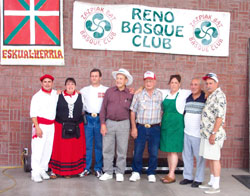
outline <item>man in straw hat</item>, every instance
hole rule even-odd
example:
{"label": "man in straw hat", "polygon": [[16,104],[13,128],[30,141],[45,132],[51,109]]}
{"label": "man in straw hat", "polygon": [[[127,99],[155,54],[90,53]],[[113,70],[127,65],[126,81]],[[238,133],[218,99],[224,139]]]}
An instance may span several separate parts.
{"label": "man in straw hat", "polygon": [[129,90],[126,86],[132,85],[133,78],[127,70],[122,68],[117,71],[112,72],[112,75],[116,82],[116,86],[110,88],[106,91],[102,105],[100,113],[101,129],[101,133],[103,136],[103,171],[105,172],[99,179],[102,181],[108,180],[113,178],[113,164],[115,148],[116,145],[116,152],[117,156],[116,161],[116,181],[120,182],[124,181],[124,175],[126,164],[126,159],[128,143],[129,136],[130,124],[129,117],[130,111],[129,111],[133,96],[129,91]]}
{"label": "man in straw hat", "polygon": [[31,175],[31,179],[35,182],[41,182],[50,178],[46,172],[48,169],[48,164],[51,156],[54,136],[54,122],[56,114],[56,110],[58,98],[58,95],[56,91],[52,89],[54,77],[46,74],[40,78],[41,84],[41,88],[32,98],[30,108],[30,116],[32,119],[33,124],[31,148],[32,148],[31,163],[31,169],[32,167]]}

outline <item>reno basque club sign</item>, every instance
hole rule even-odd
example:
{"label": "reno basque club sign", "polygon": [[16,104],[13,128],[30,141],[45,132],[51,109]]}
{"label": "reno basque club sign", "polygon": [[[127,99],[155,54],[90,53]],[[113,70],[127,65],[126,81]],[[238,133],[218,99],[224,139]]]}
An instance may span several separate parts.
{"label": "reno basque club sign", "polygon": [[132,51],[179,54],[194,55],[217,56],[229,56],[230,13],[180,9],[160,8],[137,5],[108,5],[92,4],[75,1],[73,11],[73,48],[77,49],[98,50],[109,50]]}
{"label": "reno basque club sign", "polygon": [[64,65],[63,29],[63,0],[1,0],[1,64],[6,65]]}

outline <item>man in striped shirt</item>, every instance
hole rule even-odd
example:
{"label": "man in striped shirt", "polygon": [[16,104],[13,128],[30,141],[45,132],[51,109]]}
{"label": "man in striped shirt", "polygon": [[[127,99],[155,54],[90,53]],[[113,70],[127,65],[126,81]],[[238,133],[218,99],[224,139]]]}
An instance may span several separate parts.
{"label": "man in striped shirt", "polygon": [[140,179],[140,174],[142,170],[142,160],[146,142],[148,142],[149,161],[149,165],[147,173],[149,182],[156,182],[155,173],[157,166],[158,152],[160,141],[160,133],[161,111],[162,95],[160,91],[155,89],[156,82],[156,78],[154,72],[147,71],[144,75],[144,85],[145,89],[141,92],[134,95],[132,103],[130,107],[131,111],[131,136],[135,139],[134,148],[134,154],[132,166],[133,171],[132,175],[129,180],[134,182]]}
{"label": "man in striped shirt", "polygon": [[[201,89],[201,80],[197,78],[192,79],[190,86],[192,93],[186,100],[184,115],[184,121],[185,125],[184,134],[184,146],[182,155],[184,163],[184,170],[183,175],[184,179],[179,183],[182,185],[191,184],[191,187],[196,188],[201,185],[204,179],[204,174],[205,162],[203,157],[199,156],[200,140],[200,130],[201,114],[203,109],[205,105],[205,93]],[[193,178],[193,162],[194,156],[196,159],[196,174]]]}

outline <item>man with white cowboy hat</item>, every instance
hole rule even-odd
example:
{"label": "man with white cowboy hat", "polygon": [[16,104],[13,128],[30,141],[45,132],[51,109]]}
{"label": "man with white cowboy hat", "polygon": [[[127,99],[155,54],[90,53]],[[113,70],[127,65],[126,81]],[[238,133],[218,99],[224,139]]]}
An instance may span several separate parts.
{"label": "man with white cowboy hat", "polygon": [[114,158],[115,146],[116,144],[116,152],[117,156],[116,161],[116,181],[120,182],[124,180],[124,175],[126,164],[126,159],[128,143],[130,126],[129,116],[130,114],[130,105],[132,101],[133,95],[129,91],[129,89],[125,86],[131,85],[134,79],[126,69],[121,68],[117,71],[112,72],[112,76],[113,76],[116,82],[116,86],[110,88],[106,91],[102,105],[100,113],[101,129],[101,133],[103,136],[103,171],[105,172],[99,179],[102,181],[108,180],[113,178],[113,162]]}

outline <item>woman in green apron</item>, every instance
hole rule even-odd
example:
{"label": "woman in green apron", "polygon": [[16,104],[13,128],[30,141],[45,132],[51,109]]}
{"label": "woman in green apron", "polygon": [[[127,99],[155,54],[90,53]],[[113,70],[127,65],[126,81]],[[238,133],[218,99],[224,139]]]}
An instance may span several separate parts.
{"label": "woman in green apron", "polygon": [[183,115],[186,99],[190,95],[190,91],[180,89],[181,75],[171,75],[169,83],[170,85],[170,91],[166,91],[164,98],[162,105],[163,105],[163,114],[161,124],[161,132],[160,151],[168,152],[167,159],[168,157],[169,174],[162,178],[162,183],[171,183],[175,182],[175,171],[178,161],[178,154],[176,153],[182,152],[183,148],[184,132],[184,119]]}

